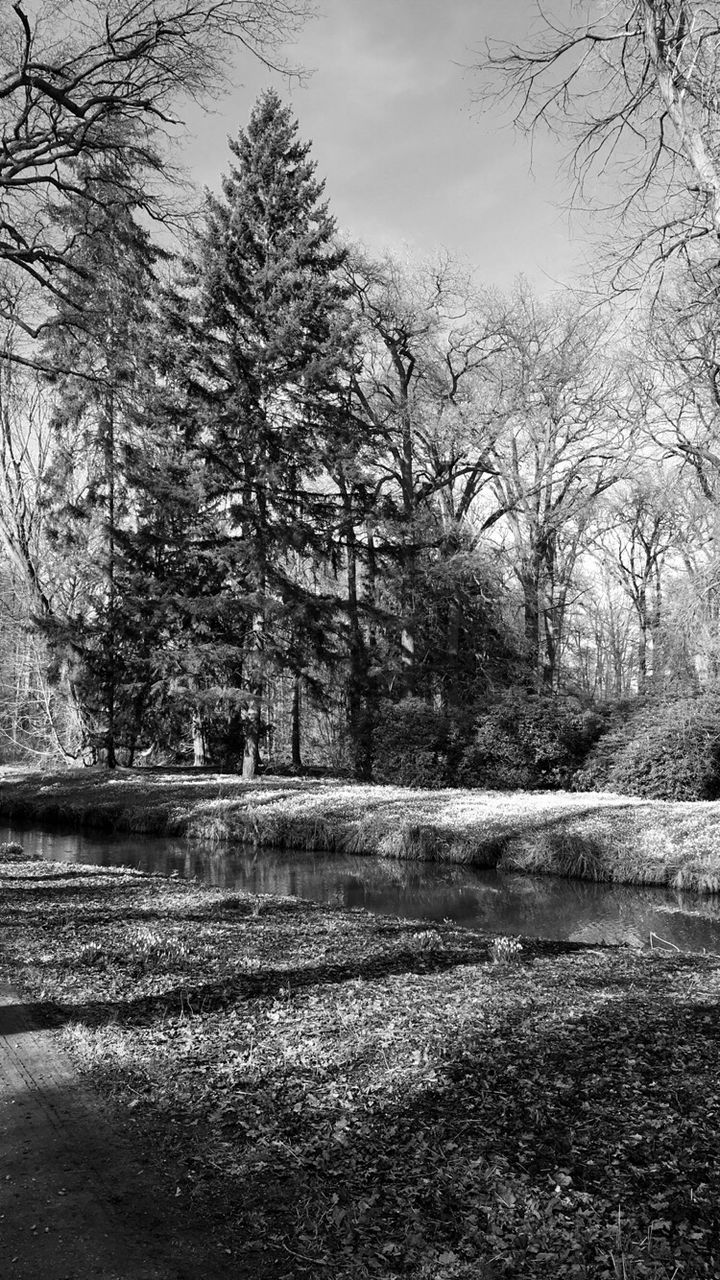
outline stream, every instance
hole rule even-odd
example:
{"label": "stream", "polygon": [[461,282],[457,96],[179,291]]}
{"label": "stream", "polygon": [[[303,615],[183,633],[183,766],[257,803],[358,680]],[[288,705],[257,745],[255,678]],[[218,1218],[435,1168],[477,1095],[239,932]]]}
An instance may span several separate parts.
{"label": "stream", "polygon": [[17,840],[27,851],[49,860],[101,865],[125,865],[145,871],[198,879],[211,885],[254,893],[288,895],[410,919],[433,921],[451,920],[470,928],[551,939],[720,953],[720,896],[702,896],[656,888],[596,884],[582,881],[501,873],[464,866],[244,847],[231,852],[183,839],[36,830],[0,824],[0,842]]}

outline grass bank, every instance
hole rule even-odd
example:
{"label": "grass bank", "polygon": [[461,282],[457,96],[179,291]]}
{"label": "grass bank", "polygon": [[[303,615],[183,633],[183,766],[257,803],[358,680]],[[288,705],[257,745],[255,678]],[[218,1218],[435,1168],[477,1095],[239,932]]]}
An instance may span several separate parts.
{"label": "grass bank", "polygon": [[130,832],[189,836],[211,843],[238,843],[400,858],[451,861],[507,870],[627,883],[667,885],[672,888],[706,893],[720,893],[720,803],[667,803],[601,793],[508,793],[453,790],[433,791],[347,784],[332,780],[262,778],[248,783],[228,775],[117,770],[113,775],[87,770],[47,774],[6,771],[0,778],[0,817],[10,820]]}
{"label": "grass bank", "polygon": [[160,1201],[190,1229],[211,1234],[233,1280],[285,1280],[326,1276],[338,1280],[617,1280],[667,1280],[720,1275],[720,1107],[717,1101],[719,961],[710,957],[651,954],[524,940],[516,957],[494,963],[492,939],[450,925],[434,927],[267,897],[254,898],[126,871],[42,863],[0,864],[0,967],[46,1024],[55,1026],[78,1064],[113,1106],[152,1174]]}

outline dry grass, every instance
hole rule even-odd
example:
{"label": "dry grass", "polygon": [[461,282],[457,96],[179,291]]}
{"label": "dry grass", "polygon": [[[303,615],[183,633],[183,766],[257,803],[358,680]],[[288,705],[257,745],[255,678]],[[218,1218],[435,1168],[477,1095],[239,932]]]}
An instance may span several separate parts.
{"label": "dry grass", "polygon": [[456,790],[430,791],[319,780],[261,778],[248,783],[229,775],[119,770],[111,775],[97,771],[71,771],[55,774],[8,771],[0,776],[0,813],[7,819],[48,825],[188,836],[219,845],[240,844],[378,856],[391,859],[429,860],[621,883],[666,885],[701,893],[720,893],[720,802],[668,803],[602,793],[506,793]]}

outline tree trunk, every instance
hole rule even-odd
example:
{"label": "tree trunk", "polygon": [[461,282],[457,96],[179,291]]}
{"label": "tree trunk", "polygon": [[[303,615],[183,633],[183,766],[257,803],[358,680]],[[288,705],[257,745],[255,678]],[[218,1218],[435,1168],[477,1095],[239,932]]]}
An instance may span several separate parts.
{"label": "tree trunk", "polygon": [[[462,686],[460,652],[463,609],[462,598],[459,589],[453,592],[448,602],[445,624],[445,657],[444,666],[446,674],[443,683],[443,702],[446,709],[452,713],[456,712],[462,706],[464,690]],[[445,540],[441,552],[444,562],[449,563],[460,549],[460,541],[453,528]]]}
{"label": "tree trunk", "polygon": [[300,688],[301,678],[298,674],[294,676],[291,709],[291,760],[293,768],[302,769],[301,748],[301,693]]}
{"label": "tree trunk", "polygon": [[650,631],[651,680],[653,689],[657,694],[662,692],[665,676],[665,667],[661,639],[662,607],[662,586],[660,565],[656,560],[653,566],[652,587],[651,632]]}
{"label": "tree trunk", "polygon": [[530,687],[539,693],[551,686],[554,675],[554,626],[552,612],[552,583],[549,579],[542,546],[536,545],[521,562],[518,573],[523,593],[524,629]]}
{"label": "tree trunk", "polygon": [[638,684],[637,691],[639,696],[644,696],[647,691],[647,653],[648,649],[647,636],[647,627],[645,622],[641,621],[640,624],[637,655],[638,676],[637,678]]}
{"label": "tree trunk", "polygon": [[256,775],[259,758],[259,728],[258,719],[260,715],[259,703],[258,708],[246,722],[242,771],[242,779],[251,780]]}
{"label": "tree trunk", "polygon": [[364,761],[365,749],[362,731],[362,708],[364,677],[364,655],[358,603],[357,578],[357,544],[352,519],[352,506],[349,494],[343,489],[346,526],[346,554],[347,600],[349,631],[349,664],[347,702],[348,725],[353,759],[353,773],[356,778],[363,779],[368,764]]}
{"label": "tree trunk", "polygon": [[259,747],[262,729],[262,699],[264,679],[264,663],[263,659],[265,614],[259,609],[253,618],[251,650],[246,666],[248,686],[250,696],[248,710],[244,725],[244,748],[242,772],[243,779],[251,779],[255,776],[259,760]]}
{"label": "tree trunk", "polygon": [[104,639],[105,659],[105,695],[107,723],[105,737],[106,765],[110,769],[116,768],[115,717],[116,673],[115,631],[115,438],[115,410],[113,393],[110,389],[105,404],[105,460],[107,495],[107,616]]}
{"label": "tree trunk", "polygon": [[415,631],[413,623],[407,623],[403,627],[401,634],[401,660],[403,672],[403,681],[406,695],[411,696],[414,690],[415,680]]}
{"label": "tree trunk", "polygon": [[249,510],[255,505],[257,513],[257,521],[254,532],[257,558],[257,603],[253,617],[249,651],[244,667],[249,697],[247,712],[244,718],[244,747],[242,777],[249,780],[255,776],[259,761],[259,747],[262,729],[262,699],[264,690],[265,602],[267,587],[268,539],[267,495],[263,481],[246,485],[245,498]]}
{"label": "tree trunk", "polygon": [[416,674],[416,587],[417,565],[416,530],[416,500],[414,478],[414,448],[411,412],[409,398],[409,389],[413,366],[412,360],[405,370],[400,360],[396,360],[396,366],[401,382],[401,407],[402,439],[399,463],[405,532],[405,542],[401,549],[402,576],[401,593],[402,627],[400,643],[400,655],[402,675],[405,696],[412,696],[415,690]]}
{"label": "tree trunk", "polygon": [[367,567],[365,593],[368,609],[367,639],[363,654],[364,668],[362,716],[359,762],[361,780],[368,781],[372,778],[374,729],[376,717],[377,697],[377,678],[371,674],[377,666],[377,649],[378,645],[376,620],[377,592],[377,568],[374,537],[372,523],[368,520],[366,524],[366,545]]}
{"label": "tree trunk", "polygon": [[520,564],[518,574],[523,595],[523,626],[528,677],[528,682],[531,689],[536,687],[540,660],[539,631],[538,585],[537,578],[528,564]]}
{"label": "tree trunk", "polygon": [[193,765],[198,768],[206,766],[207,762],[207,744],[203,719],[200,712],[197,708],[193,710],[192,723],[193,757]]}

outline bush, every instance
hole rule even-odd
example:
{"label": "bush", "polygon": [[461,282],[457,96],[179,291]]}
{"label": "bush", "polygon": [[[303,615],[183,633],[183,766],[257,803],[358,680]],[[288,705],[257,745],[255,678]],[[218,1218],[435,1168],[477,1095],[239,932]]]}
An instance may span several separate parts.
{"label": "bush", "polygon": [[646,703],[636,707],[618,724],[603,735],[574,780],[575,790],[604,790],[662,800],[712,800],[720,798],[720,694],[706,694],[701,696],[659,703]]}
{"label": "bush", "polygon": [[21,844],[16,842],[0,843],[0,863],[10,863],[41,860],[40,855],[36,854],[27,853]]}
{"label": "bush", "polygon": [[457,741],[457,733],[447,715],[418,698],[407,698],[397,704],[386,700],[380,705],[374,727],[373,740],[373,781],[420,788],[434,788],[453,784],[455,767],[460,750]]}
{"label": "bush", "polygon": [[457,769],[457,782],[459,786],[504,790],[562,789],[569,786],[589,751],[606,726],[604,715],[593,708],[585,708],[578,699],[518,693],[510,693],[492,707],[480,721],[474,742],[465,749]]}

